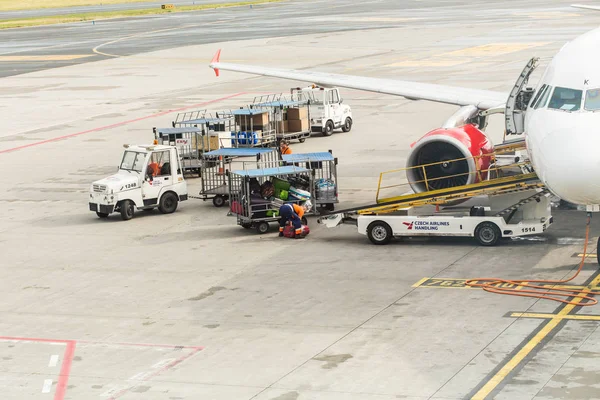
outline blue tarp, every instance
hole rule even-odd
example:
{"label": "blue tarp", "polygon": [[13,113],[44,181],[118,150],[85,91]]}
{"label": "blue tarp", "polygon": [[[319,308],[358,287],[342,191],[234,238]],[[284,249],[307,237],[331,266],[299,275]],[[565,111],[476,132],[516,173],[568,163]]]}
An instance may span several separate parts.
{"label": "blue tarp", "polygon": [[301,153],[295,154],[297,153],[282,155],[283,161],[290,162],[301,162],[306,161],[310,162],[327,161],[333,161],[334,159],[333,155],[328,152],[316,152],[312,153]]}
{"label": "blue tarp", "polygon": [[160,134],[165,134],[167,135],[172,134],[193,133],[197,133],[201,132],[201,128],[192,127],[189,127],[185,128],[157,128],[157,132]]}
{"label": "blue tarp", "polygon": [[230,112],[234,115],[256,115],[265,113],[269,112],[267,110],[255,109],[235,109],[237,110],[233,110]]}
{"label": "blue tarp", "polygon": [[267,177],[281,175],[286,175],[302,173],[306,173],[310,172],[308,169],[294,166],[282,166],[282,167],[259,169],[243,170],[238,170],[231,172],[237,175],[243,176],[254,177]]}
{"label": "blue tarp", "polygon": [[185,120],[175,122],[175,124],[194,124],[198,125],[205,124],[224,123],[230,121],[230,119],[218,118],[199,118],[201,119]]}
{"label": "blue tarp", "polygon": [[219,156],[232,157],[255,156],[259,154],[263,154],[276,151],[271,148],[223,148],[205,153],[204,152],[204,156]]}

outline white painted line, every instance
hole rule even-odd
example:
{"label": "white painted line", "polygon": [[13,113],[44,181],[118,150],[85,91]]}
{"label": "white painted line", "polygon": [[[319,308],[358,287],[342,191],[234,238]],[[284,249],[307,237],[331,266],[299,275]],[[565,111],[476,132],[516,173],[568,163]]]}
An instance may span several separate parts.
{"label": "white painted line", "polygon": [[49,364],[48,367],[55,367],[57,365],[59,357],[58,355],[52,355],[50,358]]}
{"label": "white painted line", "polygon": [[49,393],[52,387],[53,381],[52,379],[46,379],[44,382],[42,390],[42,393]]}

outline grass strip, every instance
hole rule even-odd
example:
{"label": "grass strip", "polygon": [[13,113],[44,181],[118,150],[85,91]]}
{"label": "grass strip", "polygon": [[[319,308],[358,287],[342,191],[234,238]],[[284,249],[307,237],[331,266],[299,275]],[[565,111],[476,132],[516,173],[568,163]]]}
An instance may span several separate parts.
{"label": "grass strip", "polygon": [[[56,24],[101,20],[115,18],[124,18],[151,15],[157,15],[181,12],[197,11],[209,9],[225,8],[256,5],[280,2],[285,0],[254,0],[252,1],[243,1],[227,3],[206,4],[202,5],[181,6],[170,9],[163,9],[159,7],[144,9],[103,12],[96,12],[73,14],[58,15],[43,17],[36,17],[12,19],[0,21],[0,29],[17,28]],[[164,2],[168,5],[168,0]]]}
{"label": "grass strip", "polygon": [[0,0],[0,11],[15,11],[32,10],[52,8],[78,7],[85,6],[95,6],[146,2],[150,0],[68,0]]}

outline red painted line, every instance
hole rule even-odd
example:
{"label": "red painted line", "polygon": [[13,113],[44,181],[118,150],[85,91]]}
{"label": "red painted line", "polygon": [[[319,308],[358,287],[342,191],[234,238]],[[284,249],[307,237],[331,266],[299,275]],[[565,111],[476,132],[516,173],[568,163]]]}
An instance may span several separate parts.
{"label": "red painted line", "polygon": [[[158,375],[172,368],[186,360],[190,358],[201,350],[203,348],[198,347],[191,352],[175,360],[161,368],[153,373],[146,376],[140,382],[145,382]],[[122,390],[111,397],[107,400],[115,400],[124,395],[136,387],[138,385],[134,385]]]}
{"label": "red painted line", "polygon": [[76,346],[75,341],[68,341],[67,346],[65,352],[63,356],[63,360],[57,386],[55,393],[54,400],[63,400],[67,389],[67,383],[69,378],[71,366]]}
{"label": "red painted line", "polygon": [[70,138],[89,133],[101,131],[109,129],[152,118],[175,112],[197,107],[201,107],[213,103],[218,102],[246,94],[245,92],[238,93],[213,100],[184,107],[177,109],[165,111],[134,119],[113,124],[88,130],[71,134],[53,138],[16,147],[4,150],[0,150],[0,154],[7,153],[48,143]]}
{"label": "red painted line", "polygon": [[125,346],[142,347],[156,347],[161,348],[184,349],[196,349],[203,350],[203,346],[187,346],[164,344],[157,344],[139,343],[117,342],[101,342],[95,341],[77,340],[78,343],[94,344],[113,345]]}

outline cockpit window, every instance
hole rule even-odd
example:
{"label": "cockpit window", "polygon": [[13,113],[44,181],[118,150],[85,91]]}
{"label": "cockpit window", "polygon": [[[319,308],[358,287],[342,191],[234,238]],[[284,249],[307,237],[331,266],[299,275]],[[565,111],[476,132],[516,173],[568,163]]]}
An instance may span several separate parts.
{"label": "cockpit window", "polygon": [[536,109],[541,108],[539,107],[544,107],[548,99],[550,92],[551,94],[552,87],[544,84],[540,90],[538,98],[534,100],[534,103],[532,103],[533,108]]}
{"label": "cockpit window", "polygon": [[581,102],[582,98],[582,90],[570,89],[571,88],[556,87],[548,105],[548,109],[555,109],[565,111],[576,111],[580,109]]}
{"label": "cockpit window", "polygon": [[600,88],[596,88],[598,89],[591,89],[586,92],[585,104],[584,109],[590,111],[596,111],[600,110]]}

